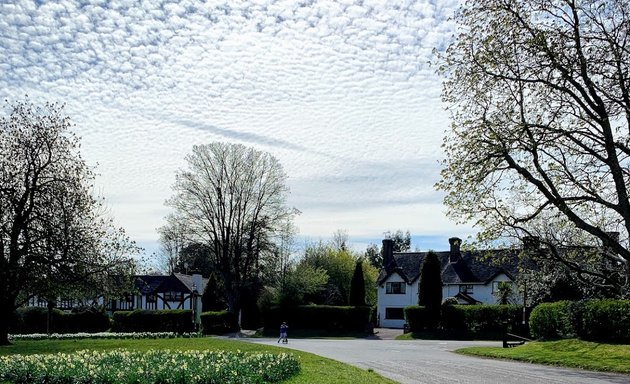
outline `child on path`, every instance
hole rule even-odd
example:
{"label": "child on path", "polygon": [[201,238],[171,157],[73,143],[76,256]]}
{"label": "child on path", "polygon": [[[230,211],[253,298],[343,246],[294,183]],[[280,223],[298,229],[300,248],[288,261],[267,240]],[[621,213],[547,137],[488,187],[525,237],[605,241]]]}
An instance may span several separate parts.
{"label": "child on path", "polygon": [[278,344],[279,343],[281,339],[283,343],[288,343],[287,332],[288,327],[286,323],[287,322],[283,322],[280,327],[280,336],[278,340]]}

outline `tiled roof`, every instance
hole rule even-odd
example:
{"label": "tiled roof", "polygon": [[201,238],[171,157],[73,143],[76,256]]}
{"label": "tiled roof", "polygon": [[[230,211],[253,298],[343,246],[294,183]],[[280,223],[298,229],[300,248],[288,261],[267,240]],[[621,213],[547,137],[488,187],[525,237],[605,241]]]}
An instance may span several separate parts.
{"label": "tiled roof", "polygon": [[[135,276],[135,286],[141,294],[145,295],[171,291],[180,292],[192,293],[193,276],[176,273],[171,275],[141,275]],[[202,287],[196,287],[200,293],[202,292],[208,279],[202,279]]]}
{"label": "tiled roof", "polygon": [[[487,283],[499,274],[504,273],[514,279],[517,273],[519,260],[518,256],[519,250],[492,250],[488,251],[478,251],[472,252],[468,251],[461,253],[457,261],[450,263],[450,251],[436,252],[441,264],[442,280],[444,284]],[[421,265],[427,252],[405,252],[393,254],[394,263],[389,269],[381,269],[377,282],[380,286],[392,273],[398,273],[407,283],[411,284],[419,278]]]}

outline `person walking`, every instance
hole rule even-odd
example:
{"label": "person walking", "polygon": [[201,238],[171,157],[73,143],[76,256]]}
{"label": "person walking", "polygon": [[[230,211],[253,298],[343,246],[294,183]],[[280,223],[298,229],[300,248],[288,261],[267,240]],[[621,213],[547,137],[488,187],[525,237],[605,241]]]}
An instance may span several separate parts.
{"label": "person walking", "polygon": [[280,335],[278,340],[278,344],[282,339],[282,343],[284,344],[288,343],[287,331],[288,327],[286,323],[287,322],[283,322],[280,327]]}

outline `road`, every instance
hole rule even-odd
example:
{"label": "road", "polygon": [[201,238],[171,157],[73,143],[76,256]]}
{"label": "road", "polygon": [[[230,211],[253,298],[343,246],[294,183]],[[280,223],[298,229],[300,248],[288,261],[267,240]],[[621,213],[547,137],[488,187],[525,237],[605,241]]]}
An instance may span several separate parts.
{"label": "road", "polygon": [[272,345],[305,351],[353,365],[365,369],[370,368],[382,375],[403,384],[438,384],[455,383],[478,384],[531,384],[535,383],[556,384],[600,384],[609,383],[630,384],[630,375],[610,374],[507,361],[470,357],[452,353],[453,350],[469,346],[480,346],[485,345],[498,346],[501,342],[410,340],[379,340],[357,339],[348,340],[330,339],[291,339],[287,345],[277,344],[276,339],[259,339],[253,338],[241,340],[255,343]]}

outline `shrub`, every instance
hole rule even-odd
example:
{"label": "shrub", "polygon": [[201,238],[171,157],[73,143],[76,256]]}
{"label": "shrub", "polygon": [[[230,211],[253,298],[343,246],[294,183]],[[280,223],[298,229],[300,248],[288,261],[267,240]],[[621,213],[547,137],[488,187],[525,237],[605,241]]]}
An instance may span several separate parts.
{"label": "shrub", "polygon": [[442,306],[442,329],[449,331],[455,331],[472,336],[478,336],[490,338],[502,338],[505,331],[509,332],[528,333],[521,327],[522,317],[522,307],[515,305],[505,305],[488,304],[484,305],[446,305]]}
{"label": "shrub", "polygon": [[282,322],[286,321],[291,329],[307,329],[333,331],[364,331],[369,322],[371,310],[368,306],[336,306],[310,305],[308,306],[284,307],[274,307],[267,309],[264,313],[264,323],[265,333],[275,332]]}
{"label": "shrub", "polygon": [[574,325],[572,321],[573,317],[571,310],[570,302],[566,301],[561,301],[552,303],[542,303],[535,307],[532,312],[529,320],[531,335],[536,338],[552,339],[574,337],[576,334]]}
{"label": "shrub", "polygon": [[404,309],[405,318],[411,332],[417,332],[422,331],[430,327],[433,322],[428,320],[432,313],[423,306],[410,306],[405,308]]}
{"label": "shrub", "polygon": [[120,311],[114,312],[112,330],[116,332],[174,332],[179,333],[192,332],[194,328],[191,310],[159,310],[155,311],[147,310],[135,310],[133,311]]}
{"label": "shrub", "polygon": [[202,312],[201,317],[202,333],[207,334],[222,334],[237,331],[239,328],[237,318],[234,313],[226,311],[212,312]]}
{"label": "shrub", "polygon": [[630,342],[630,300],[594,300],[586,301],[581,307],[581,323],[578,329],[580,337],[589,340],[597,341]]}

